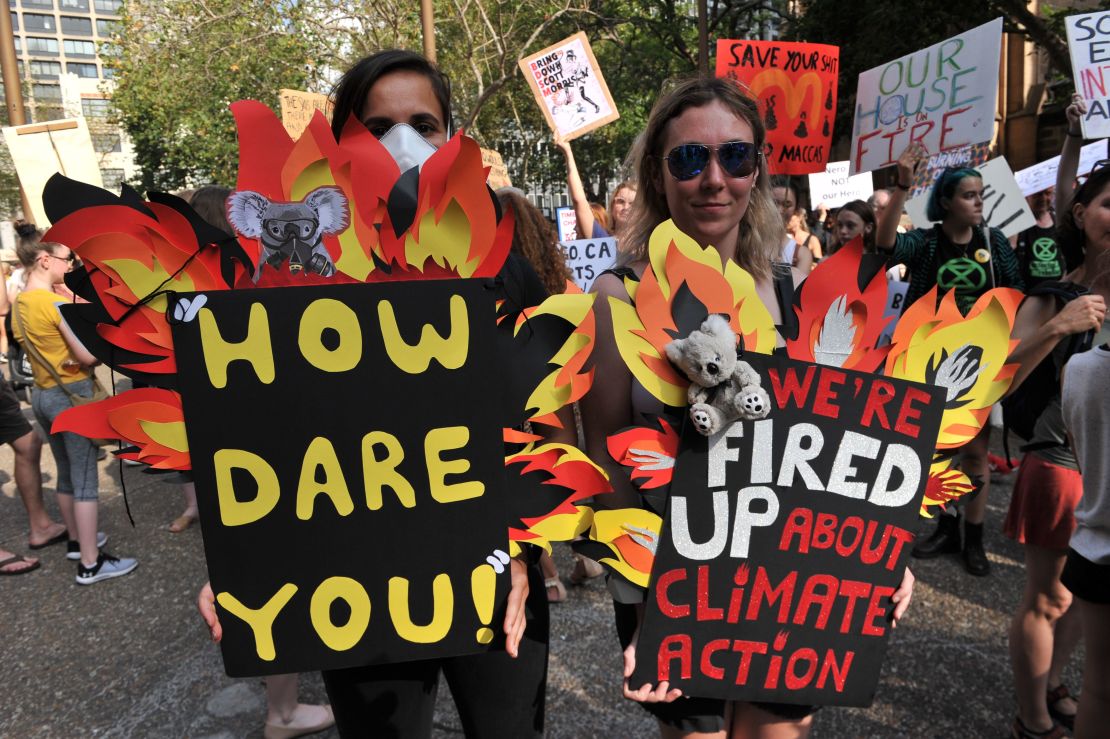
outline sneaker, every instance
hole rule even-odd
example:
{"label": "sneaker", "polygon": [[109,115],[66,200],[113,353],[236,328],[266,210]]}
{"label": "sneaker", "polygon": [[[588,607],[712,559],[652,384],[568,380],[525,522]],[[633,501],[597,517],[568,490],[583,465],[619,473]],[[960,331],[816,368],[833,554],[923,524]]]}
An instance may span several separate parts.
{"label": "sneaker", "polygon": [[[67,541],[67,550],[66,559],[73,561],[79,561],[81,557],[80,552],[80,546],[77,540],[71,539]],[[101,548],[106,544],[108,537],[104,532],[97,532],[97,548]]]}
{"label": "sneaker", "polygon": [[77,585],[89,585],[103,580],[130,574],[138,565],[137,560],[132,558],[118,558],[101,551],[96,564],[92,567],[88,568],[79,562],[76,578]]}

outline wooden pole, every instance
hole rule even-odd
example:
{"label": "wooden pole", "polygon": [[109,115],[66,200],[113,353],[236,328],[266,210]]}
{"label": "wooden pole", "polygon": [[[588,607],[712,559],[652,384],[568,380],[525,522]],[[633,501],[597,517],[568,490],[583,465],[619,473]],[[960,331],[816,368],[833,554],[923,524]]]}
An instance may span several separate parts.
{"label": "wooden pole", "polygon": [[[26,123],[21,87],[15,50],[13,30],[10,13],[0,11],[0,71],[2,75],[9,125],[18,126]],[[20,193],[24,219],[30,221],[34,219],[26,192],[20,183]]]}
{"label": "wooden pole", "polygon": [[698,0],[698,32],[699,36],[698,45],[698,70],[700,75],[705,76],[709,76],[709,68],[707,12],[707,0]]}
{"label": "wooden pole", "polygon": [[421,15],[423,34],[423,44],[424,56],[431,62],[436,63],[436,50],[434,32],[434,13],[432,0],[421,0]]}

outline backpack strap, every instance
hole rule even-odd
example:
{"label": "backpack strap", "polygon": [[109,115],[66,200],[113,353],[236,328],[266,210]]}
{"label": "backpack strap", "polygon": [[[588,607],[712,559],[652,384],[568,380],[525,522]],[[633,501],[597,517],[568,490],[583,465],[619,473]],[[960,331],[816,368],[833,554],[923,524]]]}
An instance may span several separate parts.
{"label": "backpack strap", "polygon": [[611,274],[623,280],[628,279],[639,280],[634,270],[628,266],[616,266],[607,269],[600,273],[599,277],[606,274]]}

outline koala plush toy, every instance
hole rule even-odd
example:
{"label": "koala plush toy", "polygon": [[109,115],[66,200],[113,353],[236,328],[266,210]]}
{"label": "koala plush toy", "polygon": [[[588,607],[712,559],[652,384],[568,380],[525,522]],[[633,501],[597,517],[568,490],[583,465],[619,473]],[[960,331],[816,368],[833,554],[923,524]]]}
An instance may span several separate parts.
{"label": "koala plush toy", "polygon": [[664,348],[669,360],[683,371],[691,383],[688,392],[691,419],[699,433],[709,437],[738,419],[751,420],[763,418],[769,414],[771,406],[769,395],[761,386],[761,379],[752,366],[737,357],[737,339],[727,319],[714,313],[685,338],[672,341]]}

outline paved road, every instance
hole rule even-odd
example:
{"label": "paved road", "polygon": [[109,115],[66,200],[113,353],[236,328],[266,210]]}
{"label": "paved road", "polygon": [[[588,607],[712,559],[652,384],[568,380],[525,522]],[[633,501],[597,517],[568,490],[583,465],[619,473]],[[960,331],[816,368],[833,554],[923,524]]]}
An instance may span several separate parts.
{"label": "paved road", "polygon": [[[261,737],[264,692],[259,680],[231,680],[224,675],[217,649],[209,641],[192,605],[197,589],[206,578],[199,529],[175,536],[160,528],[180,511],[179,488],[131,468],[101,462],[101,528],[110,535],[109,551],[140,558],[140,568],[130,576],[82,588],[74,583],[75,566],[58,546],[44,551],[42,570],[26,576],[0,579],[0,666],[0,737]],[[983,580],[966,576],[953,559],[917,563],[918,587],[910,614],[894,635],[877,701],[868,710],[824,709],[817,714],[814,737],[1001,737],[1007,734],[1014,710],[1005,631],[1022,587],[1021,549],[997,533],[1011,489],[1008,479],[995,484],[986,532],[993,573]],[[653,724],[640,709],[621,700],[618,681],[619,657],[604,587],[596,582],[572,591],[569,601],[553,608],[547,732],[550,737],[605,737],[654,736]],[[11,450],[4,446],[0,460],[0,545],[26,554],[26,518],[11,481]],[[436,736],[457,738],[461,733],[444,685],[436,718]],[[302,677],[303,701],[324,701],[323,688],[317,675]],[[53,460],[44,448],[47,495],[52,500]],[[127,521],[121,482],[125,483],[135,528]],[[569,554],[559,548],[560,570],[569,571]],[[1077,655],[1067,681],[1077,689]]]}

